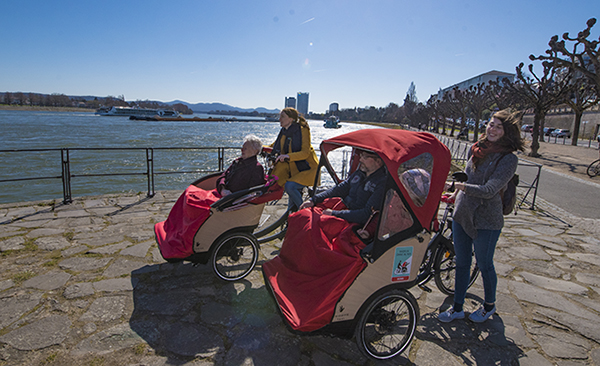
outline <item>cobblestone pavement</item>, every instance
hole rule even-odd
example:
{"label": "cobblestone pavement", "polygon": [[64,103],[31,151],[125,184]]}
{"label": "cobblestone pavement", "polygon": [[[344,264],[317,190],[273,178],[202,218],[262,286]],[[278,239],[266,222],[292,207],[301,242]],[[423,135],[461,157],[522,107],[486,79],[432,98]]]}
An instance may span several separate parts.
{"label": "cobblestone pavement", "polygon": [[[168,191],[150,198],[140,195],[110,195],[77,199],[70,205],[36,202],[0,205],[0,365],[368,365],[372,364],[395,365],[600,365],[600,245],[597,221],[582,221],[540,201],[538,211],[522,210],[508,217],[496,253],[496,268],[499,275],[497,313],[484,323],[478,324],[463,319],[445,325],[436,320],[437,313],[452,304],[452,298],[442,294],[430,283],[431,293],[414,287],[411,291],[417,298],[421,314],[416,335],[409,349],[395,359],[376,362],[366,359],[351,339],[319,335],[296,335],[287,330],[263,282],[259,266],[244,280],[230,284],[218,280],[209,267],[166,263],[160,255],[153,236],[153,223],[164,220],[180,193]],[[470,312],[476,309],[483,296],[482,284],[478,281],[469,291],[465,311]],[[261,262],[277,254],[279,241],[261,246]]]}

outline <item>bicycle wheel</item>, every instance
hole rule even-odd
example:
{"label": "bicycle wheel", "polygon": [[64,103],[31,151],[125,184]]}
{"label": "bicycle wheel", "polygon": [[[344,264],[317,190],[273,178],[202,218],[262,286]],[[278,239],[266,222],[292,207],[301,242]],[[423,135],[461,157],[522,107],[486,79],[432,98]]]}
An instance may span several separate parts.
{"label": "bicycle wheel", "polygon": [[226,281],[233,281],[241,279],[248,275],[252,270],[256,264],[258,256],[259,247],[256,239],[252,234],[240,232],[228,234],[219,239],[215,245],[211,257],[211,261],[214,272],[220,278]]}
{"label": "bicycle wheel", "polygon": [[[456,263],[455,258],[454,250],[445,245],[441,245],[437,251],[434,263],[434,278],[436,285],[441,292],[447,295],[453,295],[454,293]],[[476,279],[479,273],[479,269],[477,265],[474,252],[472,253],[471,272],[468,288],[472,286]]]}
{"label": "bicycle wheel", "polygon": [[373,297],[365,303],[355,330],[355,336],[358,347],[365,356],[377,359],[386,359],[391,358],[403,352],[410,343],[415,333],[417,320],[419,316],[419,310],[417,302],[413,295],[403,290],[395,289]]}
{"label": "bicycle wheel", "polygon": [[598,159],[590,164],[587,169],[587,173],[590,177],[594,177],[600,174],[600,159]]}

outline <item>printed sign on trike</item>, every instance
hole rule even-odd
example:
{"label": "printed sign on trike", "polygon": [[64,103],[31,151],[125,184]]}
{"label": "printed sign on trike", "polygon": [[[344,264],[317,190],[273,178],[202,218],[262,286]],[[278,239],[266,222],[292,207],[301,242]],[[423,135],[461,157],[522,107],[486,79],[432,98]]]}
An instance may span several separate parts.
{"label": "printed sign on trike", "polygon": [[394,264],[392,278],[392,282],[397,282],[408,281],[410,277],[411,268],[413,252],[413,247],[398,247],[395,249]]}

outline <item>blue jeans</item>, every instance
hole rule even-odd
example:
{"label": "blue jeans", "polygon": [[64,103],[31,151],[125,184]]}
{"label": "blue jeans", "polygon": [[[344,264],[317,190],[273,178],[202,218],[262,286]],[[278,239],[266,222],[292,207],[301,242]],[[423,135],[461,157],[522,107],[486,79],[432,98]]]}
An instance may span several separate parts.
{"label": "blue jeans", "polygon": [[305,186],[295,182],[291,181],[287,181],[285,184],[284,189],[287,194],[289,198],[288,201],[288,210],[292,210],[295,204],[295,210],[297,210],[303,202],[302,197],[302,191]]}
{"label": "blue jeans", "polygon": [[472,252],[474,248],[476,258],[483,280],[485,298],[485,302],[491,304],[495,303],[496,299],[497,276],[495,270],[493,259],[495,249],[501,230],[477,230],[477,238],[473,240],[472,238],[468,236],[461,225],[454,221],[453,224],[453,237],[456,255],[456,263],[455,286],[454,302],[460,304],[464,304],[466,294],[470,278],[470,270],[472,259]]}

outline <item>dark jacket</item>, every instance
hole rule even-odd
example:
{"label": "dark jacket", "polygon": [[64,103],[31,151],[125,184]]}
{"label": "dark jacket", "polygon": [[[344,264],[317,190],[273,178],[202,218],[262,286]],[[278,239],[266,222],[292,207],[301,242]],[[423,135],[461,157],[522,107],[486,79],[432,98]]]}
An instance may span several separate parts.
{"label": "dark jacket", "polygon": [[258,161],[256,156],[253,156],[246,159],[240,158],[236,159],[222,175],[217,179],[217,189],[220,194],[223,188],[233,192],[265,184],[265,178],[263,166]]}
{"label": "dark jacket", "polygon": [[381,205],[384,195],[386,178],[386,168],[383,166],[367,177],[365,173],[359,170],[356,171],[345,180],[338,185],[326,191],[316,195],[312,199],[313,203],[317,204],[323,201],[327,198],[336,197],[341,197],[348,210],[333,211],[333,215],[341,218],[349,222],[364,224],[369,218],[372,212],[372,208],[379,209]]}

